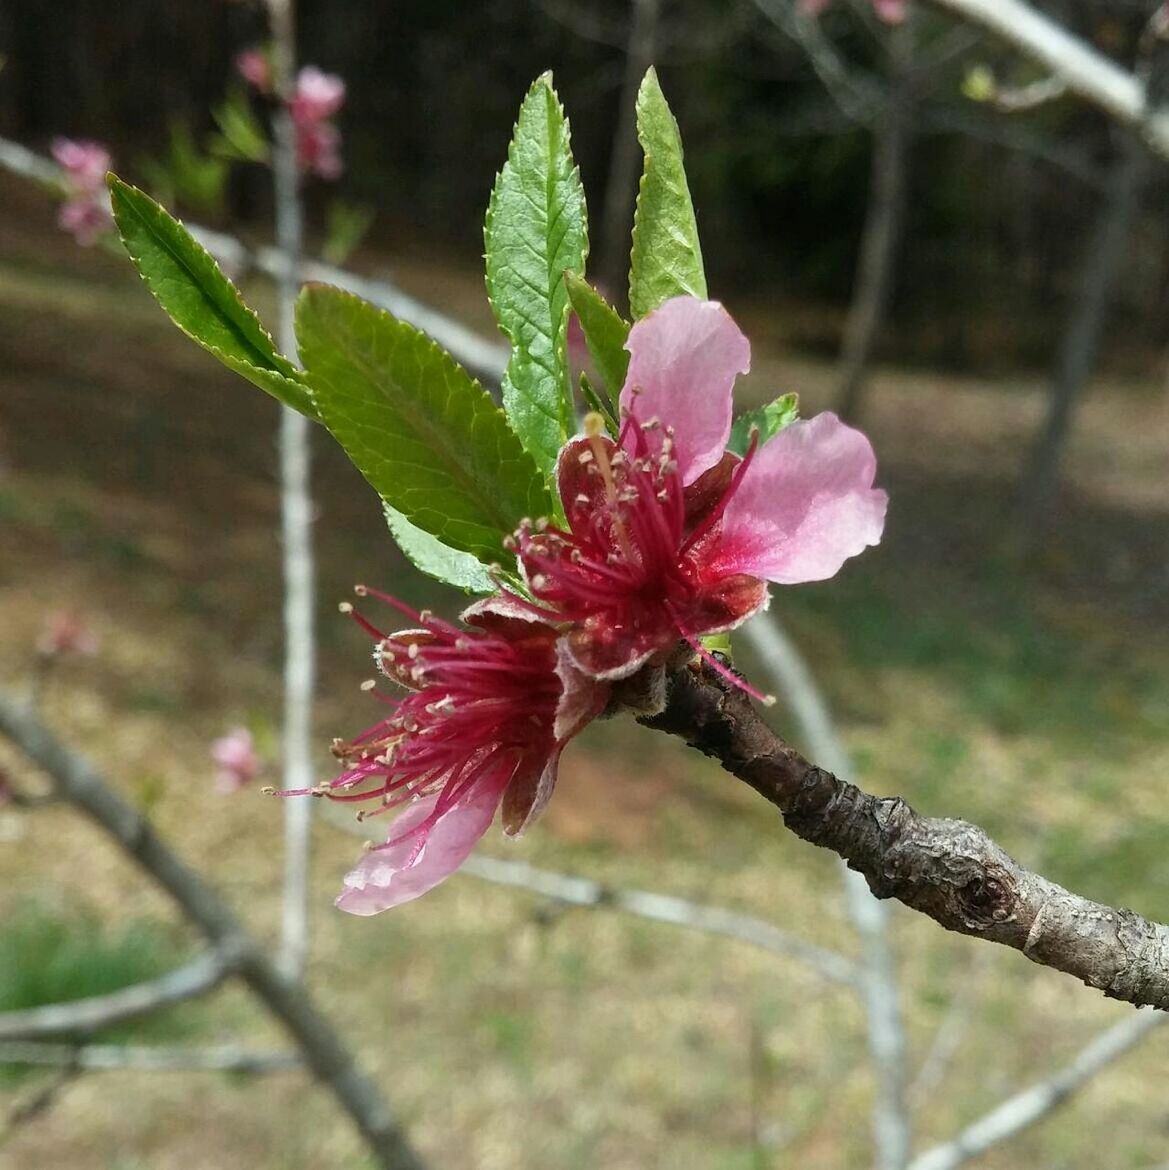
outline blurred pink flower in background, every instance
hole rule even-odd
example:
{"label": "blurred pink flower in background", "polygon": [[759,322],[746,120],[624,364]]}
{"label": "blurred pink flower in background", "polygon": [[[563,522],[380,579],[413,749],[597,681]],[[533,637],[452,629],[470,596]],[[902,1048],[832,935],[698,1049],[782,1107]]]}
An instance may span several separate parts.
{"label": "blurred pink flower in background", "polygon": [[341,77],[323,72],[314,66],[306,66],[298,74],[295,95],[288,105],[296,130],[298,164],[303,172],[317,175],[326,180],[337,179],[344,169],[340,153],[341,134],[330,119],[339,111],[345,100],[346,86]]}
{"label": "blurred pink flower in background", "polygon": [[296,90],[289,107],[296,122],[319,122],[333,117],[343,105],[346,94],[346,84],[338,75],[328,74],[311,64],[302,68],[297,77]]}
{"label": "blurred pink flower in background", "polygon": [[235,793],[252,781],[263,771],[264,763],[256,749],[251,732],[244,727],[236,727],[211,744],[210,754],[218,769],[216,780],[216,791],[227,795]]}
{"label": "blurred pink flower in background", "polygon": [[897,24],[903,22],[907,15],[908,0],[873,0],[873,9],[878,18],[889,24]]}
{"label": "blurred pink flower in background", "polygon": [[[907,18],[908,0],[871,0],[873,11],[878,18],[888,24],[900,24]],[[813,17],[818,16],[829,8],[834,0],[800,0],[800,10],[806,15]]]}
{"label": "blurred pink flower in background", "polygon": [[98,142],[57,137],[51,144],[51,152],[63,171],[63,180],[66,198],[59,212],[57,224],[83,246],[90,246],[113,225],[105,184],[105,174],[111,169],[112,157],[108,150]]}
{"label": "blurred pink flower in background", "polygon": [[329,121],[297,124],[296,130],[297,162],[302,172],[316,175],[327,180],[334,180],[340,177],[344,168],[340,153],[341,136],[339,130]]}
{"label": "blurred pink flower in background", "polygon": [[53,658],[69,654],[92,656],[97,653],[101,643],[98,635],[83,622],[74,611],[62,610],[49,615],[38,638],[36,647],[38,654],[45,658]]}
{"label": "blurred pink flower in background", "polygon": [[[312,65],[306,65],[297,74],[294,94],[287,105],[295,127],[298,166],[303,174],[314,174],[326,180],[335,180],[344,171],[340,153],[341,133],[331,120],[340,110],[346,98],[346,83],[339,76],[327,73]],[[236,56],[236,70],[260,94],[268,96],[273,92],[270,60],[262,50],[250,49]]]}
{"label": "blurred pink flower in background", "polygon": [[253,48],[239,53],[235,59],[235,65],[238,72],[245,81],[262,94],[270,93],[272,84],[270,63],[266,54],[261,50]]}

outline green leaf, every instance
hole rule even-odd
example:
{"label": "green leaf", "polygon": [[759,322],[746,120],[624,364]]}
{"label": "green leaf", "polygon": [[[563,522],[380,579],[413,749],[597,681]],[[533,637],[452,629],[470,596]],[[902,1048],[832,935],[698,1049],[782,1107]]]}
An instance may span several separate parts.
{"label": "green leaf", "polygon": [[109,183],[113,212],[124,247],[156,300],[181,330],[227,366],[289,406],[315,419],[317,414],[299,369],[276,350],[273,340],[231,282],[224,275],[208,252],[166,211],[142,191],[110,175]]}
{"label": "green leaf", "polygon": [[322,248],[322,256],[327,263],[337,266],[343,266],[366,236],[375,218],[375,211],[371,206],[355,204],[339,199],[333,199],[326,207],[325,239]]}
{"label": "green leaf", "polygon": [[790,393],[779,397],[770,403],[740,415],[733,423],[728,445],[729,450],[741,456],[745,454],[749,446],[752,431],[759,431],[758,445],[762,446],[776,434],[798,418],[798,394]]}
{"label": "green leaf", "polygon": [[612,401],[616,405],[625,380],[630,356],[624,347],[631,328],[591,285],[574,272],[566,272],[565,283],[571,305],[581,324],[589,354]]}
{"label": "green leaf", "polygon": [[452,549],[427,532],[413,524],[401,513],[386,502],[384,509],[387,524],[394,539],[403,553],[420,571],[443,582],[470,593],[492,593],[495,589],[495,585],[484,564],[471,554]]}
{"label": "green leaf", "polygon": [[226,159],[266,163],[270,160],[270,147],[263,127],[254,114],[247,94],[241,88],[233,87],[222,104],[211,112],[220,132],[212,139],[211,148],[212,152]]}
{"label": "green leaf", "polygon": [[636,103],[637,131],[645,156],[634,221],[630,279],[630,305],[634,320],[642,317],[672,297],[688,294],[705,300],[707,290],[694,210],[683,166],[683,153],[679,129],[660,87],[655,69],[650,68],[641,85]]}
{"label": "green leaf", "polygon": [[297,335],[313,398],[325,424],[386,503],[444,544],[488,563],[501,560],[503,539],[525,518],[549,514],[550,502],[544,480],[488,394],[439,346],[412,326],[339,289],[313,284],[303,290],[297,304]]}
{"label": "green leaf", "polygon": [[589,410],[597,413],[602,417],[609,432],[616,437],[620,433],[617,419],[610,404],[600,397],[592,385],[586,374],[583,371],[580,375],[580,387],[581,393]]}
{"label": "green leaf", "polygon": [[587,250],[587,216],[582,184],[571,154],[569,125],[551,83],[550,73],[537,79],[522,104],[506,162],[497,179],[488,208],[485,229],[487,291],[500,327],[512,343],[512,354],[502,384],[504,407],[513,428],[542,471],[550,475],[559,450],[575,426],[566,353],[568,298],[563,279],[566,270],[582,271]]}

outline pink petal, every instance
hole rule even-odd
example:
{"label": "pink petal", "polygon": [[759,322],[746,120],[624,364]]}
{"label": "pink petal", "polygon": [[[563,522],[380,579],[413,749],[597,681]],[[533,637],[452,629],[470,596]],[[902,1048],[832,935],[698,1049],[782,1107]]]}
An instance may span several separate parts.
{"label": "pink petal", "polygon": [[266,54],[255,48],[240,52],[235,59],[235,66],[240,76],[262,94],[270,93],[272,83],[270,62]]}
{"label": "pink petal", "polygon": [[109,152],[102,144],[87,140],[73,140],[59,137],[53,140],[50,148],[54,158],[66,173],[70,184],[77,193],[91,194],[98,193],[104,194],[106,173],[110,168],[112,159]]}
{"label": "pink petal", "polygon": [[342,881],[345,888],[335,902],[340,910],[366,917],[415,899],[436,886],[457,870],[492,823],[510,775],[502,769],[500,776],[483,777],[432,823],[427,823],[442,793],[437,792],[413,803],[392,825],[387,839],[395,843],[368,851]]}
{"label": "pink petal", "polygon": [[744,573],[785,585],[822,580],[834,576],[845,560],[880,541],[887,504],[886,492],[873,487],[877,459],[867,438],[826,411],[812,419],[791,424],[758,451],[725,509],[718,549],[704,571],[708,578],[727,573]]}
{"label": "pink petal", "polygon": [[634,325],[625,346],[631,355],[626,382],[620,397],[620,406],[644,424],[653,418],[674,430],[676,460],[683,484],[690,484],[722,458],[731,427],[733,385],[737,375],[750,370],[750,344],[720,303],[682,296],[668,301]]}
{"label": "pink petal", "polygon": [[907,16],[907,0],[873,0],[873,9],[878,18],[888,24],[895,25],[904,22]]}
{"label": "pink petal", "polygon": [[317,67],[309,65],[302,68],[297,77],[296,90],[290,107],[295,121],[302,122],[322,121],[335,115],[344,103],[346,92],[345,82],[337,75],[325,73]]}

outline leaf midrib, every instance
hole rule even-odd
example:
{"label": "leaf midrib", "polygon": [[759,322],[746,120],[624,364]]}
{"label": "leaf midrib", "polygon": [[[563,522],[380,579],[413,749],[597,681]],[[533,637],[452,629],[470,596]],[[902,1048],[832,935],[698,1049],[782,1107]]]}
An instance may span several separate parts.
{"label": "leaf midrib", "polygon": [[[446,433],[445,428],[426,425],[424,412],[422,425],[415,424],[415,412],[401,409],[383,388],[378,369],[350,347],[344,334],[336,347],[375,389],[389,411],[401,418],[408,428],[413,430],[415,438],[436,455],[455,485],[463,488],[466,495],[480,507],[491,498],[490,485],[484,485],[464,469],[462,462],[451,453],[444,443],[435,441]],[[520,517],[510,517],[489,508],[484,512],[496,531],[506,533],[513,531]],[[468,382],[487,403],[492,411],[496,408],[476,381],[468,376]],[[449,371],[443,370],[443,383],[449,390]],[[429,340],[420,335],[425,344],[433,344]],[[500,465],[505,462],[500,452]]]}
{"label": "leaf midrib", "polygon": [[[281,356],[273,349],[271,355],[259,348],[227,311],[223,305],[209,294],[200,275],[163,234],[159,232],[137,205],[133,197],[125,197],[122,202],[124,206],[149,235],[188,276],[204,303],[210,307],[241,343],[244,349],[258,356],[262,360],[249,363],[281,375],[295,381],[296,369],[291,362],[284,361],[283,366],[277,359]],[[209,344],[184,326],[184,331],[202,344]]]}

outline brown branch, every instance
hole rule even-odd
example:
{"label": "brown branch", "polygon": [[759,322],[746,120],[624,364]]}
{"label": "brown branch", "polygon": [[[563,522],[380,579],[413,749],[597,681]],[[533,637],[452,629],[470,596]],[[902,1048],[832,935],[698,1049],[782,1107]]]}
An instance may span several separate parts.
{"label": "brown branch", "polygon": [[835,852],[865,877],[876,897],[895,898],[953,931],[1011,946],[1036,963],[1068,973],[1112,998],[1169,1011],[1169,926],[1149,921],[1132,911],[1091,902],[1022,867],[977,826],[958,820],[924,817],[899,798],[876,798],[810,763],[767,728],[744,694],[707,667],[677,672],[671,680],[668,705],[660,715],[643,721],[649,726],[677,735],[744,781],[780,810],[786,825],[802,839]]}
{"label": "brown branch", "polygon": [[32,710],[0,693],[0,731],[49,775],[62,798],[91,820],[154,881],[166,891],[213,946],[234,959],[239,976],[282,1025],[316,1078],[328,1087],[357,1126],[381,1170],[421,1170],[422,1165],[374,1082],[359,1067],[328,1020],[321,1014],[303,984],[284,975],[267,956],[260,942],[251,936],[216,889],[182,859],[157,834],[146,817],[122,797],[85,759],[66,748]]}

